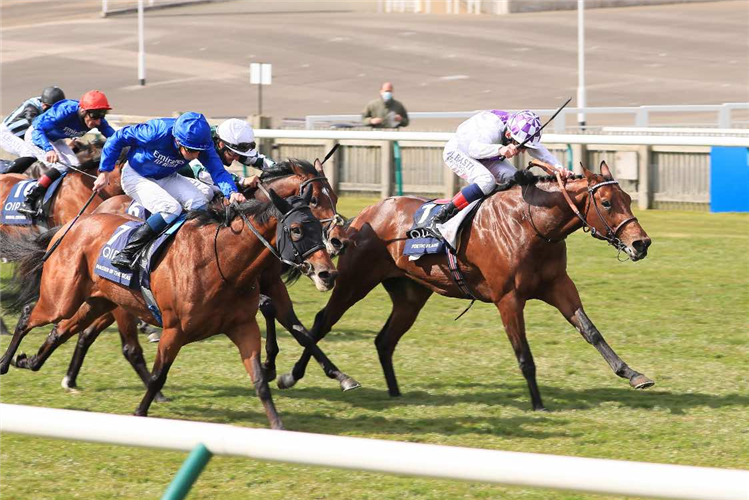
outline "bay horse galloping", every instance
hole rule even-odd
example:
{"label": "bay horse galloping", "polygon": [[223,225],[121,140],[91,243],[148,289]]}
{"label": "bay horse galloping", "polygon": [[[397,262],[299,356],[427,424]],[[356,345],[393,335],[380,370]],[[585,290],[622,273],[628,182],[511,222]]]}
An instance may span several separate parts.
{"label": "bay horse galloping", "polygon": [[[260,188],[248,188],[244,193],[248,198],[269,201],[266,195],[271,189],[281,197],[309,195],[311,213],[324,225],[324,241],[331,256],[345,245],[346,239],[330,238],[329,233],[343,218],[336,212],[337,196],[330,186],[321,162],[317,160],[314,165],[302,160],[291,160],[277,163],[262,173],[260,180]],[[273,260],[263,271],[259,281],[261,295],[260,309],[266,320],[266,360],[263,364],[267,380],[276,379],[275,360],[279,351],[276,339],[275,328],[276,319],[306,348],[311,337],[294,312],[293,305],[283,282],[284,267],[279,260]],[[62,382],[63,389],[77,389],[77,378],[88,350],[102,331],[113,323],[117,314],[116,309],[93,321],[90,326],[81,332],[66,375]],[[147,386],[149,376],[138,337],[128,328],[120,328],[123,355]],[[14,367],[38,371],[52,353],[69,338],[55,334],[48,337],[35,355],[28,357],[23,353],[19,353],[13,362]],[[101,204],[94,213],[126,214],[132,199],[128,196],[123,195],[110,198]],[[339,371],[329,360],[321,357],[327,376],[338,380],[343,391],[360,387],[357,382]],[[161,401],[167,399],[157,393],[156,400]],[[293,280],[297,275],[288,272],[288,278]],[[63,325],[64,331],[71,331]]]}
{"label": "bay horse galloping", "polygon": [[[515,187],[484,200],[469,225],[463,231],[457,257],[468,290],[479,300],[493,303],[497,308],[529,389],[534,410],[545,410],[536,380],[536,369],[526,335],[523,311],[527,300],[539,299],[553,306],[597,349],[617,375],[627,379],[633,388],[642,389],[654,385],[653,381],[630,368],[606,342],[584,311],[577,289],[567,273],[566,237],[582,227],[607,241],[635,261],[645,258],[651,241],[630,210],[631,199],[613,178],[607,165],[602,163],[600,176],[584,168],[584,175],[565,183],[552,184],[548,179],[535,186]],[[311,333],[318,340],[329,332],[345,312],[382,282],[393,303],[392,313],[374,341],[391,397],[400,395],[392,361],[394,351],[400,338],[413,324],[429,297],[435,292],[445,296],[466,299],[466,295],[453,280],[444,255],[425,255],[413,262],[403,255],[406,231],[411,227],[414,213],[426,200],[413,197],[393,197],[366,208],[353,221],[349,230],[352,243],[339,259],[337,285],[324,309],[317,314]],[[290,373],[280,377],[279,386],[290,387],[303,377],[310,355],[306,351]]]}
{"label": "bay horse galloping", "polygon": [[[267,381],[260,365],[261,338],[256,319],[259,297],[258,279],[264,269],[275,261],[278,252],[284,257],[295,254],[290,260],[295,268],[312,279],[319,290],[329,290],[333,285],[338,273],[323,246],[321,224],[312,215],[307,205],[311,192],[305,198],[291,197],[288,202],[271,192],[272,204],[254,200],[241,204],[228,214],[212,210],[191,213],[183,228],[172,238],[151,275],[152,291],[163,318],[163,332],[145,395],[134,414],[145,417],[154,398],[164,385],[169,370],[182,346],[223,332],[236,344],[273,429],[284,428],[273,404]],[[135,328],[135,318],[140,317],[152,324],[158,324],[140,292],[111,282],[93,273],[100,250],[118,227],[129,219],[111,214],[94,214],[80,218],[44,264],[39,261],[47,245],[54,245],[61,232],[49,237],[50,231],[41,235],[19,265],[24,274],[22,296],[29,302],[38,296],[37,304],[24,307],[12,339],[0,362],[0,374],[6,373],[21,340],[33,328],[60,321],[53,335],[69,336],[84,329],[94,320],[111,311],[120,311],[117,321],[131,330]],[[228,219],[227,228],[217,225]]]}

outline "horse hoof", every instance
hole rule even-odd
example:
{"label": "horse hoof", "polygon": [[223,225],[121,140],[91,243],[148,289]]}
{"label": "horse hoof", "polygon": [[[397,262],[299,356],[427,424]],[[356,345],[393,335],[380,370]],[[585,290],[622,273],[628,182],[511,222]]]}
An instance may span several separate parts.
{"label": "horse hoof", "polygon": [[361,387],[361,384],[357,382],[357,381],[350,377],[347,376],[340,381],[341,390],[345,392],[356,389]]}
{"label": "horse hoof", "polygon": [[61,383],[61,387],[67,391],[73,393],[78,393],[77,386],[74,380],[71,384],[71,382],[70,378],[67,374],[62,380]]}
{"label": "horse hoof", "polygon": [[161,334],[161,332],[154,332],[147,336],[148,341],[152,343],[156,343],[159,342]]}
{"label": "horse hoof", "polygon": [[630,384],[633,388],[638,389],[646,389],[654,385],[655,383],[654,381],[641,374],[640,374],[630,379]]}
{"label": "horse hoof", "polygon": [[281,376],[277,381],[277,387],[282,390],[291,388],[295,385],[297,381],[290,372]]}
{"label": "horse hoof", "polygon": [[534,408],[533,410],[537,412],[543,412],[547,413],[550,411],[545,407],[541,406],[541,407]]}
{"label": "horse hoof", "polygon": [[170,399],[159,392],[154,398],[156,402],[163,403],[170,402]]}
{"label": "horse hoof", "polygon": [[27,355],[23,352],[18,354],[14,360],[11,360],[11,365],[17,368],[28,368],[27,359]]}
{"label": "horse hoof", "polygon": [[265,376],[266,380],[269,381],[275,380],[277,376],[277,373],[275,369],[268,369],[264,367],[263,369]]}

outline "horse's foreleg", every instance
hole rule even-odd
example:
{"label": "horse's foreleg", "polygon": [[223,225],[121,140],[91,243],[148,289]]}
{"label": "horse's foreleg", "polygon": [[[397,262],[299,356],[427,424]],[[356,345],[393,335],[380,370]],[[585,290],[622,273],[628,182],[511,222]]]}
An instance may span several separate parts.
{"label": "horse's foreleg", "polygon": [[265,345],[266,355],[266,359],[262,366],[268,381],[276,379],[276,359],[279,352],[275,327],[276,311],[272,301],[267,295],[261,294],[260,296],[259,309],[265,318],[266,326],[266,341]]}
{"label": "horse's foreleg", "polygon": [[[117,308],[113,313],[114,318],[117,322],[122,345],[122,351],[124,356],[131,365],[146,387],[148,386],[150,375],[143,356],[143,351],[138,340],[138,331],[139,319],[121,308]],[[168,400],[161,392],[157,392],[155,398],[156,402],[164,402]]]}
{"label": "horse's foreleg", "polygon": [[261,345],[259,328],[255,319],[253,317],[249,322],[233,327],[226,333],[239,349],[242,361],[254,385],[256,393],[264,407],[272,429],[283,429],[283,425],[274,405],[266,377],[260,363],[260,353]]}
{"label": "horse's foreleg", "polygon": [[[349,252],[342,256],[338,266],[340,273],[330,299],[324,308],[316,316],[310,334],[314,342],[318,343],[332,328],[347,310],[364,297],[381,281],[381,276],[373,272],[369,274],[362,274],[357,262],[352,262],[351,259],[358,258],[356,254]],[[308,364],[312,356],[312,351],[306,348],[290,373],[283,375],[278,381],[278,387],[282,389],[291,387],[304,376]],[[360,262],[366,260],[361,257]]]}
{"label": "horse's foreleg", "polygon": [[512,291],[504,295],[495,305],[499,311],[507,336],[510,341],[517,359],[519,367],[528,385],[533,409],[537,411],[545,411],[536,379],[536,366],[527,340],[523,312],[525,304],[525,300],[518,297],[516,292]]}
{"label": "horse's foreleg", "polygon": [[655,384],[652,380],[640,373],[631,369],[614,351],[607,343],[602,335],[584,312],[578,292],[572,280],[566,275],[542,287],[544,291],[540,298],[558,309],[564,316],[581,334],[585,340],[596,348],[617,375],[628,380],[631,386],[637,389],[645,389]]}
{"label": "horse's foreleg", "polygon": [[[177,356],[182,346],[181,342],[178,338],[179,331],[174,328],[164,328],[160,339],[157,353],[151,373],[146,384],[147,390],[141,402],[134,413],[137,416],[147,416],[149,408],[155,397],[159,394],[165,383],[170,368]],[[165,320],[165,324],[169,324]]]}
{"label": "horse's foreleg", "polygon": [[[343,391],[354,389],[360,387],[359,383],[338,369],[332,361],[323,353],[307,330],[301,323],[293,310],[293,306],[287,290],[280,277],[276,276],[271,282],[265,282],[261,284],[262,289],[272,300],[278,321],[289,331],[298,343],[311,353],[321,366],[327,377],[339,381],[340,386]],[[281,379],[278,384],[282,384]]]}
{"label": "horse's foreleg", "polygon": [[87,328],[80,333],[78,340],[66,374],[60,385],[65,389],[75,389],[77,386],[77,378],[88,350],[93,343],[98,337],[101,332],[114,322],[114,317],[110,314],[106,314],[97,319]]}
{"label": "horse's foreleg", "polygon": [[389,395],[395,397],[401,395],[396,378],[392,361],[394,351],[402,335],[410,329],[424,305],[432,294],[430,290],[406,278],[394,278],[382,282],[390,296],[393,306],[390,316],[375,340],[375,344],[388,388]]}

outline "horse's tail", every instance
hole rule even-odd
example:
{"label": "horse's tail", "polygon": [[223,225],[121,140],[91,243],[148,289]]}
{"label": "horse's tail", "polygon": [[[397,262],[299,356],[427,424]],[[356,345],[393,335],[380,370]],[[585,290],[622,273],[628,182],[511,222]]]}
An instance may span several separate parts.
{"label": "horse's tail", "polygon": [[38,300],[40,292],[41,278],[44,263],[42,259],[50,242],[61,227],[57,227],[40,234],[25,235],[20,237],[10,237],[4,234],[0,239],[0,255],[10,261],[16,262],[12,279],[4,285],[0,291],[3,298],[2,302],[3,308],[9,311],[19,313],[25,305]]}

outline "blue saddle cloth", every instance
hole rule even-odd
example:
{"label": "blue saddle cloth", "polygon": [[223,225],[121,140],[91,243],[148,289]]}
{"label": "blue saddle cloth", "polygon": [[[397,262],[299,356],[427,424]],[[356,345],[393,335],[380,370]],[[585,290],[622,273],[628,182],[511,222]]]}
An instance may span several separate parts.
{"label": "blue saddle cloth", "polygon": [[105,243],[100,252],[95,267],[95,274],[113,282],[129,288],[140,288],[149,309],[161,326],[162,317],[151,290],[150,274],[155,268],[155,264],[170,237],[178,231],[185,221],[186,216],[184,213],[140,252],[136,268],[131,271],[124,271],[112,265],[111,261],[126,245],[130,235],[141,223],[137,221],[128,221],[117,228],[110,239]]}
{"label": "blue saddle cloth", "polygon": [[[39,182],[34,179],[22,181],[15,185],[4,202],[0,216],[0,223],[8,225],[30,225],[34,224],[34,220],[27,215],[17,211],[26,199],[27,195]],[[51,184],[46,192],[42,202],[42,217],[46,216],[53,196],[55,195],[66,173],[63,173],[63,175]]]}
{"label": "blue saddle cloth", "polygon": [[153,214],[149,211],[142,205],[133,199],[131,203],[128,207],[127,210],[128,215],[143,220],[145,220]]}
{"label": "blue saddle cloth", "polygon": [[445,253],[445,241],[428,228],[427,228],[443,204],[434,200],[425,203],[417,209],[413,216],[414,221],[412,226],[407,232],[408,240],[407,238],[403,253],[404,255],[413,256],[428,254]]}

